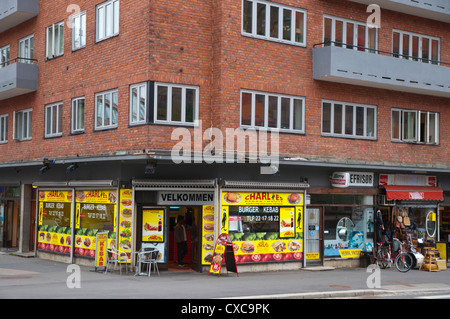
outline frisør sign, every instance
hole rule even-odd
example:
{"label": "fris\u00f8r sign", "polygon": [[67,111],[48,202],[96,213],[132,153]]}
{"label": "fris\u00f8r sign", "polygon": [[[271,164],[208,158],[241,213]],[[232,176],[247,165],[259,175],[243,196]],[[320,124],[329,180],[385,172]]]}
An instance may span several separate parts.
{"label": "fris\u00f8r sign", "polygon": [[332,187],[342,188],[351,187],[373,187],[374,183],[374,173],[364,172],[334,172],[332,175],[332,179],[331,181]]}

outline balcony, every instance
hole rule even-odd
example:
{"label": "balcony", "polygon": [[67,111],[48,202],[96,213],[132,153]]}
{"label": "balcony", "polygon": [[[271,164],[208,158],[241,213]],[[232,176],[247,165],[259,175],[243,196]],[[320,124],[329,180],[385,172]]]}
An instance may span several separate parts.
{"label": "balcony", "polygon": [[5,66],[0,68],[0,100],[3,100],[32,92],[37,91],[38,75],[38,66],[35,64],[36,60],[20,59],[16,58],[5,63]]}
{"label": "balcony", "polygon": [[351,1],[363,4],[368,5],[375,3],[384,9],[395,11],[420,17],[450,23],[450,0],[380,0],[376,1],[370,0],[349,0]]}
{"label": "balcony", "polygon": [[38,15],[38,0],[0,0],[0,33],[5,31],[18,25]]}
{"label": "balcony", "polygon": [[320,45],[314,45],[313,54],[313,79],[318,80],[356,85],[420,94],[450,98],[450,64],[440,62],[440,65],[433,64],[393,57],[391,53],[380,51],[373,53],[366,52],[365,48],[355,47],[364,51],[360,51],[336,46],[329,46],[317,47]]}

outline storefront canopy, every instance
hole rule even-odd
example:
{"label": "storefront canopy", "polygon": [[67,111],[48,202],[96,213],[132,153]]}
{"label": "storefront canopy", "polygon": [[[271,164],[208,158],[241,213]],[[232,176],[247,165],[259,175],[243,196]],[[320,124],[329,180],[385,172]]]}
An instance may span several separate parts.
{"label": "storefront canopy", "polygon": [[393,200],[424,200],[439,201],[443,201],[443,190],[439,187],[414,186],[391,186],[385,185],[386,193],[386,198],[388,201]]}

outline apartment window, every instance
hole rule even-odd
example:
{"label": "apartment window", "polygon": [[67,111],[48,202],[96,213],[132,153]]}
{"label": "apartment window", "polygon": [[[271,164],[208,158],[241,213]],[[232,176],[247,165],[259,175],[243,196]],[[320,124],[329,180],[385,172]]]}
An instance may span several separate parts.
{"label": "apartment window", "polygon": [[104,92],[96,94],[95,99],[95,106],[96,114],[95,129],[107,129],[117,127],[118,121],[118,90],[112,90],[110,91]]}
{"label": "apartment window", "polygon": [[46,48],[46,58],[51,59],[63,55],[64,51],[64,21],[52,25],[47,28],[46,33],[47,37]]}
{"label": "apartment window", "polygon": [[393,30],[393,56],[399,58],[415,61],[420,61],[424,63],[439,64],[440,54],[440,39],[435,37],[425,36],[420,34],[396,30]]}
{"label": "apartment window", "polygon": [[299,45],[306,45],[306,11],[304,10],[275,3],[258,0],[243,0],[242,9],[242,34],[268,40]]}
{"label": "apartment window", "polygon": [[56,104],[47,105],[45,108],[45,137],[53,137],[62,135],[62,103],[54,103]]}
{"label": "apartment window", "polygon": [[82,12],[72,17],[72,50],[76,50],[82,48],[86,46],[86,12]]}
{"label": "apartment window", "polygon": [[154,115],[155,123],[159,123],[181,125],[179,124],[188,125],[196,124],[198,119],[199,99],[199,88],[194,86],[160,83],[155,83],[155,106]]}
{"label": "apartment window", "polygon": [[19,54],[19,58],[20,56],[19,62],[24,63],[33,63],[32,59],[34,58],[34,35],[30,35],[30,36],[24,38],[20,40],[19,41],[19,48],[18,46]]}
{"label": "apartment window", "polygon": [[140,84],[132,85],[130,88],[130,125],[143,124],[147,122],[147,83],[142,83]]}
{"label": "apartment window", "polygon": [[8,140],[8,115],[6,114],[2,114],[4,115],[0,115],[0,144],[2,143],[6,143]]}
{"label": "apartment window", "polygon": [[284,95],[254,91],[241,90],[241,127],[271,128],[278,129],[283,132],[305,133],[304,122],[304,118],[305,110],[303,97]]}
{"label": "apartment window", "polygon": [[10,56],[10,47],[8,44],[7,46],[1,47],[0,50],[0,68],[8,66],[7,65],[8,60],[9,62]]}
{"label": "apartment window", "polygon": [[15,121],[14,126],[15,124],[14,137],[15,139],[20,141],[25,140],[30,140],[32,136],[32,109],[26,109],[28,110],[16,111],[15,114],[14,119]]}
{"label": "apartment window", "polygon": [[377,28],[370,28],[364,23],[346,19],[329,16],[324,16],[324,20],[323,41],[325,45],[332,45],[355,50],[374,53],[378,48],[378,32]]}
{"label": "apartment window", "polygon": [[439,144],[439,113],[423,111],[399,109],[392,109],[391,139],[394,141],[415,143],[434,144]]}
{"label": "apartment window", "polygon": [[78,97],[80,98],[76,98],[72,99],[72,125],[71,129],[72,133],[76,133],[83,132],[84,130],[84,122],[85,102],[85,98],[83,97]]}
{"label": "apartment window", "polygon": [[96,33],[96,37],[97,41],[99,41],[115,36],[119,34],[119,0],[110,0],[98,5],[96,9],[97,17]]}
{"label": "apartment window", "polygon": [[377,134],[376,130],[377,122],[377,110],[376,106],[365,105],[342,102],[330,101],[322,101],[322,135],[328,136],[344,137],[366,139],[376,139]]}

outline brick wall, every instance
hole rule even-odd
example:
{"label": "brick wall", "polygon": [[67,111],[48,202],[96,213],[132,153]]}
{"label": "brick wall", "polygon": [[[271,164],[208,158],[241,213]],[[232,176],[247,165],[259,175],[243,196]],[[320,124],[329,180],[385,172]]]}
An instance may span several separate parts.
{"label": "brick wall", "polygon": [[[147,80],[183,84],[200,86],[200,116],[204,129],[212,125],[221,129],[239,127],[240,115],[240,89],[247,89],[306,97],[306,135],[280,133],[281,153],[293,156],[330,159],[429,165],[433,164],[450,165],[450,158],[449,99],[312,80],[312,44],[322,42],[323,13],[364,22],[368,16],[365,6],[342,0],[328,1],[316,0],[276,1],[307,10],[307,47],[300,47],[241,36],[241,0],[182,1],[142,1],[120,0],[120,34],[116,37],[95,43],[95,5],[104,1],[80,1],[76,3],[87,12],[87,47],[72,53],[70,28],[65,27],[65,55],[45,62],[45,27],[68,18],[66,10],[71,1],[40,1],[40,15],[0,35],[0,46],[11,44],[11,57],[16,57],[18,40],[33,33],[35,37],[35,56],[39,61],[39,87],[37,92],[0,102],[0,114],[9,113],[9,142],[0,146],[0,161],[39,160],[45,157],[51,158],[94,155],[144,149],[169,150],[178,141],[170,141],[170,135],[175,126],[153,125],[129,126],[129,85]],[[321,136],[321,99],[378,105],[377,140],[371,141]],[[433,146],[390,142],[391,107],[440,112],[440,146]],[[382,10],[379,50],[392,51],[392,28],[421,33],[441,38],[441,61],[450,61],[450,29],[447,24]],[[94,93],[116,88],[119,93],[119,123],[116,129],[94,132]],[[63,101],[63,137],[44,139],[44,105]],[[13,111],[33,107],[33,136],[31,141],[18,142],[13,140]],[[85,134],[70,135],[71,99],[80,96],[86,97]]]}

